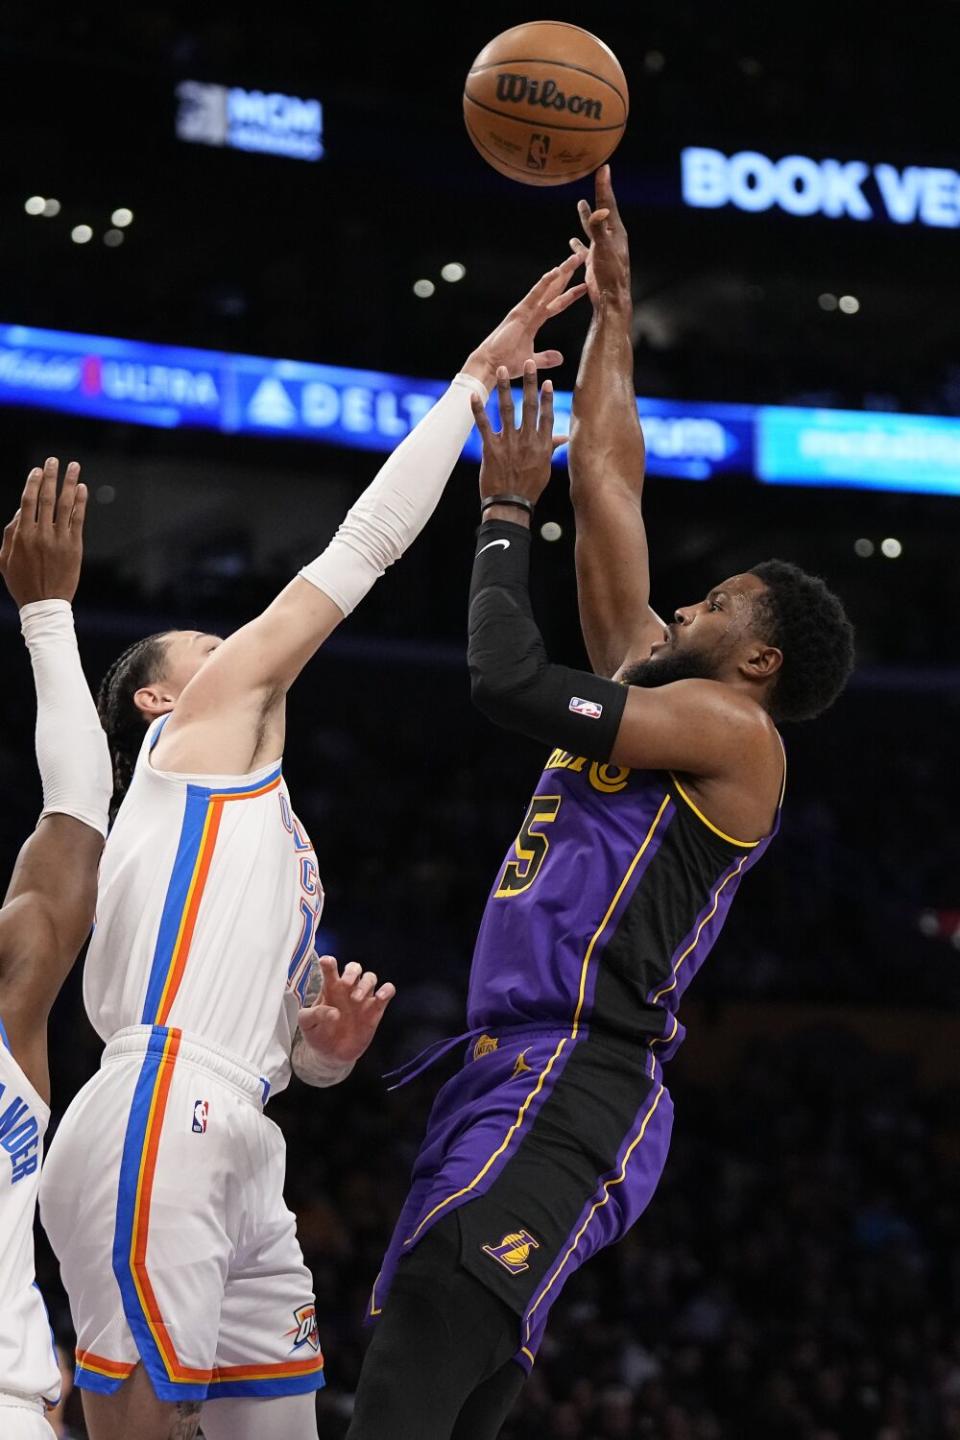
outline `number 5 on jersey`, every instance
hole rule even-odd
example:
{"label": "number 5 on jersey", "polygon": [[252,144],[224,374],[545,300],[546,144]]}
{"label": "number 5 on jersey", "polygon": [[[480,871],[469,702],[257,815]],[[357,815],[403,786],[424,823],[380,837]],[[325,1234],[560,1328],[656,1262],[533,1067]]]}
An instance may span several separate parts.
{"label": "number 5 on jersey", "polygon": [[550,795],[537,795],[531,800],[522,826],[514,844],[515,858],[508,859],[494,893],[497,898],[515,896],[529,889],[540,872],[549,848],[549,839],[538,827],[548,826],[556,819],[561,803],[562,796]]}

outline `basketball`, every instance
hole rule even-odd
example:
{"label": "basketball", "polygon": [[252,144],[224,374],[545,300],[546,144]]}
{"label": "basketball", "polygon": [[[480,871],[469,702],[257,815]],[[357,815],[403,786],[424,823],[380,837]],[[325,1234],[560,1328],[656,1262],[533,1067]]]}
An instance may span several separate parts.
{"label": "basketball", "polygon": [[465,124],[473,144],[490,166],[509,178],[534,186],[555,186],[582,178],[610,158],[624,131],[629,107],[626,79],[616,56],[600,39],[578,26],[552,21],[522,24],[502,32],[478,54],[467,76],[463,100]]}

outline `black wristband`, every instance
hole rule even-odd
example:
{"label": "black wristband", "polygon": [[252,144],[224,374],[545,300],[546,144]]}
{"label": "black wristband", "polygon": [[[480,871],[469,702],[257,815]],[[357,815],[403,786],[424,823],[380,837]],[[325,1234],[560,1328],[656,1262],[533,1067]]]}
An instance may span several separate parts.
{"label": "black wristband", "polygon": [[526,510],[532,518],[535,508],[535,504],[527,498],[514,493],[506,493],[487,497],[481,501],[481,516],[488,509],[496,505],[512,506]]}

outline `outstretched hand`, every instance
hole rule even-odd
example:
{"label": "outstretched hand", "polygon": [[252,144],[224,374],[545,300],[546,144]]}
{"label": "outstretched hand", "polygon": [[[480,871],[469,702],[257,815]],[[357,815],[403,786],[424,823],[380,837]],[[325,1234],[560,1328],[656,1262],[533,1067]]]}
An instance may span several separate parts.
{"label": "outstretched hand", "polygon": [[537,369],[552,369],[563,363],[563,355],[555,349],[536,351],[536,336],[547,320],[563,312],[587,293],[587,285],[580,283],[567,287],[571,278],[586,259],[586,250],[581,246],[583,253],[573,253],[558,266],[544,274],[523,299],[511,309],[503,321],[472,353],[463,367],[464,371],[480,379],[489,391],[493,389],[498,368],[505,367],[510,378],[519,378],[525,363],[531,356]]}
{"label": "outstretched hand", "polygon": [[604,294],[620,300],[629,300],[631,291],[629,243],[626,230],[620,215],[613,189],[609,165],[604,165],[597,172],[595,179],[595,206],[592,212],[587,200],[578,201],[578,211],[584,232],[590,243],[589,249],[577,238],[570,238],[572,252],[586,262],[585,281],[592,304],[596,307]]}
{"label": "outstretched hand", "polygon": [[[496,377],[501,426],[500,433],[494,432],[479,395],[470,396],[475,420],[482,442],[482,461],[480,475],[481,500],[504,494],[519,495],[535,504],[550,479],[552,455],[555,449],[566,442],[566,437],[553,437],[553,386],[549,379],[545,380],[538,401],[536,364],[529,358],[523,368],[523,404],[520,427],[516,425],[513,396],[506,367],[500,367]],[[519,514],[515,510],[509,518],[516,520]]]}
{"label": "outstretched hand", "polygon": [[327,1060],[351,1064],[366,1051],[396,990],[392,983],[386,983],[377,988],[377,975],[364,971],[356,961],[346,965],[341,976],[336,958],[326,955],[319,958],[318,964],[322,979],[322,988],[318,1002],[300,1010],[298,1023],[304,1042]]}
{"label": "outstretched hand", "polygon": [[31,602],[47,599],[73,600],[79,581],[83,549],[83,528],[88,494],[86,485],[79,481],[80,467],[76,461],[68,464],[58,498],[59,461],[51,456],[42,467],[29,471],[18,511],[4,530],[0,558],[0,572],[18,609]]}

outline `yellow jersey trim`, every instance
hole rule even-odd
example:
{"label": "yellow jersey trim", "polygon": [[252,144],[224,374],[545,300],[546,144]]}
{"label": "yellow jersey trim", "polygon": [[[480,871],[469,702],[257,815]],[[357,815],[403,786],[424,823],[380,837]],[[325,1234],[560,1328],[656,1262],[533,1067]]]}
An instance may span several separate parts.
{"label": "yellow jersey trim", "polygon": [[573,1018],[570,1034],[562,1036],[549,1060],[520,1106],[516,1117],[501,1142],[469,1183],[440,1201],[423,1218],[404,1242],[404,1249],[414,1243],[433,1217],[452,1203],[473,1191],[499,1157],[508,1147],[513,1136],[522,1126],[530,1106],[543,1087],[554,1066],[566,1046],[577,1039],[585,998],[587,977],[595,947],[607,926],[622,895],[637,865],[650,844],[671,801],[671,795],[666,793],[643,841],[630,863],[604,915],[587,948],[582,967],[577,1005]]}
{"label": "yellow jersey trim", "polygon": [[728,843],[738,848],[747,849],[752,849],[757,847],[762,841],[747,842],[728,835],[707,818],[684,789],[673,772],[669,773],[678,792],[687,805],[704,825],[713,833]]}

